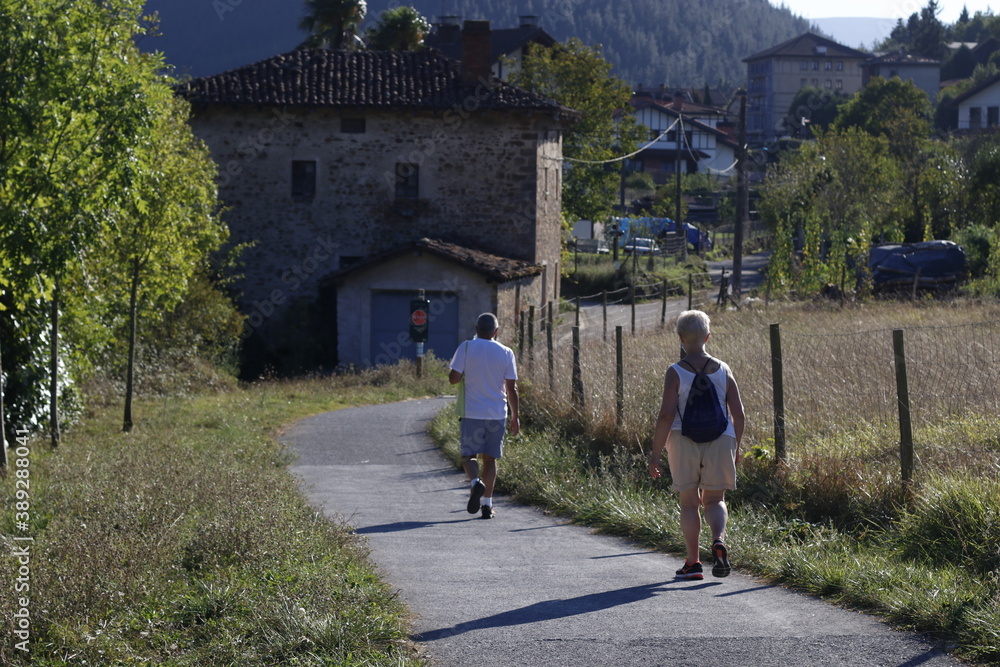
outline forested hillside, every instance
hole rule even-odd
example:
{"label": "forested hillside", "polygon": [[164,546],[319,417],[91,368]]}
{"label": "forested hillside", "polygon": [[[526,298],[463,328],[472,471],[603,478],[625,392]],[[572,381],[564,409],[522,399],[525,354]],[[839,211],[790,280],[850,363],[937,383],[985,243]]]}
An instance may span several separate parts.
{"label": "forested hillside", "polygon": [[[662,83],[669,87],[736,86],[745,81],[743,58],[809,30],[808,22],[772,5],[766,0],[518,0],[412,0],[408,3],[395,0],[369,0],[366,26],[375,22],[382,10],[401,4],[410,4],[433,23],[442,15],[489,19],[495,28],[517,27],[520,15],[537,15],[541,26],[560,41],[576,35],[588,45],[601,44],[606,58],[615,66],[614,74],[632,85],[656,86]],[[301,1],[269,0],[149,0],[147,9],[161,14],[161,36],[143,38],[142,49],[164,51],[168,62],[177,66],[179,72],[200,76],[222,71],[294,48],[305,35],[296,29],[304,10]]]}
{"label": "forested hillside", "polygon": [[[614,74],[632,84],[700,87],[705,84],[741,84],[747,78],[743,58],[807,31],[809,22],[793,16],[789,10],[776,8],[766,0],[599,0],[526,0],[519,2],[504,0],[412,0],[411,4],[433,21],[443,13],[469,18],[489,18],[495,27],[516,27],[519,15],[537,15],[543,28],[561,41],[575,35],[589,45],[601,44],[606,58],[615,66]],[[373,18],[397,0],[369,0],[369,19]]]}

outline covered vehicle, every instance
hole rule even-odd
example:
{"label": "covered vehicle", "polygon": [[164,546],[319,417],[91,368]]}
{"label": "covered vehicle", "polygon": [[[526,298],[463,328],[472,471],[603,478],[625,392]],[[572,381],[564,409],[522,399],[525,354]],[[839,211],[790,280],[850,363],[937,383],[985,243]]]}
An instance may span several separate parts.
{"label": "covered vehicle", "polygon": [[869,254],[869,265],[875,290],[890,290],[903,287],[912,287],[941,290],[953,288],[966,277],[966,256],[963,248],[952,241],[937,240],[910,244],[885,244],[873,246]]}

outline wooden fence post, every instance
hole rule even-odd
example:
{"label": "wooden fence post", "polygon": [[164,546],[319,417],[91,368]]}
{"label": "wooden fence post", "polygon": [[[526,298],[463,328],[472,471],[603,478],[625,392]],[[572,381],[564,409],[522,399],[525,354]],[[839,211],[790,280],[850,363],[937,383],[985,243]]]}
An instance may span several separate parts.
{"label": "wooden fence post", "polygon": [[548,371],[549,387],[550,391],[554,391],[554,360],[553,337],[554,322],[553,317],[553,304],[549,300],[548,307],[548,317],[549,325],[546,332],[547,337],[548,359]]}
{"label": "wooden fence post", "polygon": [[693,306],[693,274],[689,273],[688,280],[688,310],[692,310]]}
{"label": "wooden fence post", "polygon": [[661,316],[661,327],[665,326],[667,305],[667,282],[665,278],[662,282],[662,293]]}
{"label": "wooden fence post", "polygon": [[523,359],[524,351],[525,337],[526,319],[522,310],[519,317],[518,354],[518,359]]}
{"label": "wooden fence post", "polygon": [[630,299],[631,305],[631,332],[634,337],[636,330],[636,304],[635,287],[633,283],[629,288]]}
{"label": "wooden fence post", "polygon": [[622,326],[618,325],[615,329],[616,341],[616,425],[620,428],[623,423],[624,389],[623,347],[623,335]]}
{"label": "wooden fence post", "polygon": [[580,298],[578,295],[575,299],[575,326],[580,326]]}
{"label": "wooden fence post", "polygon": [[572,391],[573,403],[577,408],[582,410],[584,407],[584,388],[582,378],[582,372],[580,354],[580,327],[574,326],[572,330],[573,359],[572,380]]}
{"label": "wooden fence post", "polygon": [[770,340],[772,363],[772,374],[774,421],[774,431],[775,453],[776,461],[785,462],[787,457],[786,448],[785,414],[783,393],[783,368],[780,333],[780,325],[776,323],[770,325]]}
{"label": "wooden fence post", "polygon": [[607,314],[607,290],[602,290],[602,304],[603,326],[603,340],[606,344],[607,340],[607,321],[608,323]]}
{"label": "wooden fence post", "polygon": [[908,486],[912,480],[913,470],[913,452],[912,429],[905,354],[904,333],[902,329],[894,329],[893,334],[893,343],[899,415],[901,473],[904,486]]}
{"label": "wooden fence post", "polygon": [[529,306],[528,327],[528,348],[529,370],[529,376],[533,374],[534,350],[535,311],[535,306]]}

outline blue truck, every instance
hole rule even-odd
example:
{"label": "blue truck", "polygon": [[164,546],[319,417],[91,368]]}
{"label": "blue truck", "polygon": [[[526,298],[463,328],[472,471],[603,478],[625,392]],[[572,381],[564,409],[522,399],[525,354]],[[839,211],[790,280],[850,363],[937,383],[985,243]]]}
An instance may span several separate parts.
{"label": "blue truck", "polygon": [[[636,218],[612,218],[612,230],[616,227],[621,233],[618,237],[619,248],[623,248],[635,238],[649,238],[658,239],[668,233],[676,233],[677,225],[671,218],[643,217]],[[706,231],[702,231],[689,223],[684,223],[680,226],[685,231],[688,244],[697,252],[712,249],[713,243],[710,234]],[[614,242],[613,238],[608,242]]]}

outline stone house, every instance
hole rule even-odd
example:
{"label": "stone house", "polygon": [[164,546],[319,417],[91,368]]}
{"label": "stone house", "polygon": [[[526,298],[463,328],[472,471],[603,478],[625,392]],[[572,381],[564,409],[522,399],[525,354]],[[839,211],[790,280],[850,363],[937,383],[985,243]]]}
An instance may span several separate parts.
{"label": "stone house", "polygon": [[[269,366],[283,373],[345,365],[373,365],[387,336],[408,330],[409,310],[398,306],[422,289],[448,300],[449,314],[431,320],[432,343],[435,327],[450,327],[454,335],[443,335],[428,346],[438,357],[449,357],[479,311],[495,310],[507,332],[515,331],[520,309],[558,299],[561,233],[562,126],[576,118],[576,112],[491,77],[491,32],[487,21],[466,21],[462,30],[463,56],[461,63],[431,49],[415,52],[351,52],[304,48],[179,86],[177,91],[191,102],[193,131],[206,143],[220,168],[220,193],[233,244],[246,244],[239,300],[246,315],[244,375],[253,376]],[[414,356],[413,346],[404,346],[397,356]]]}

